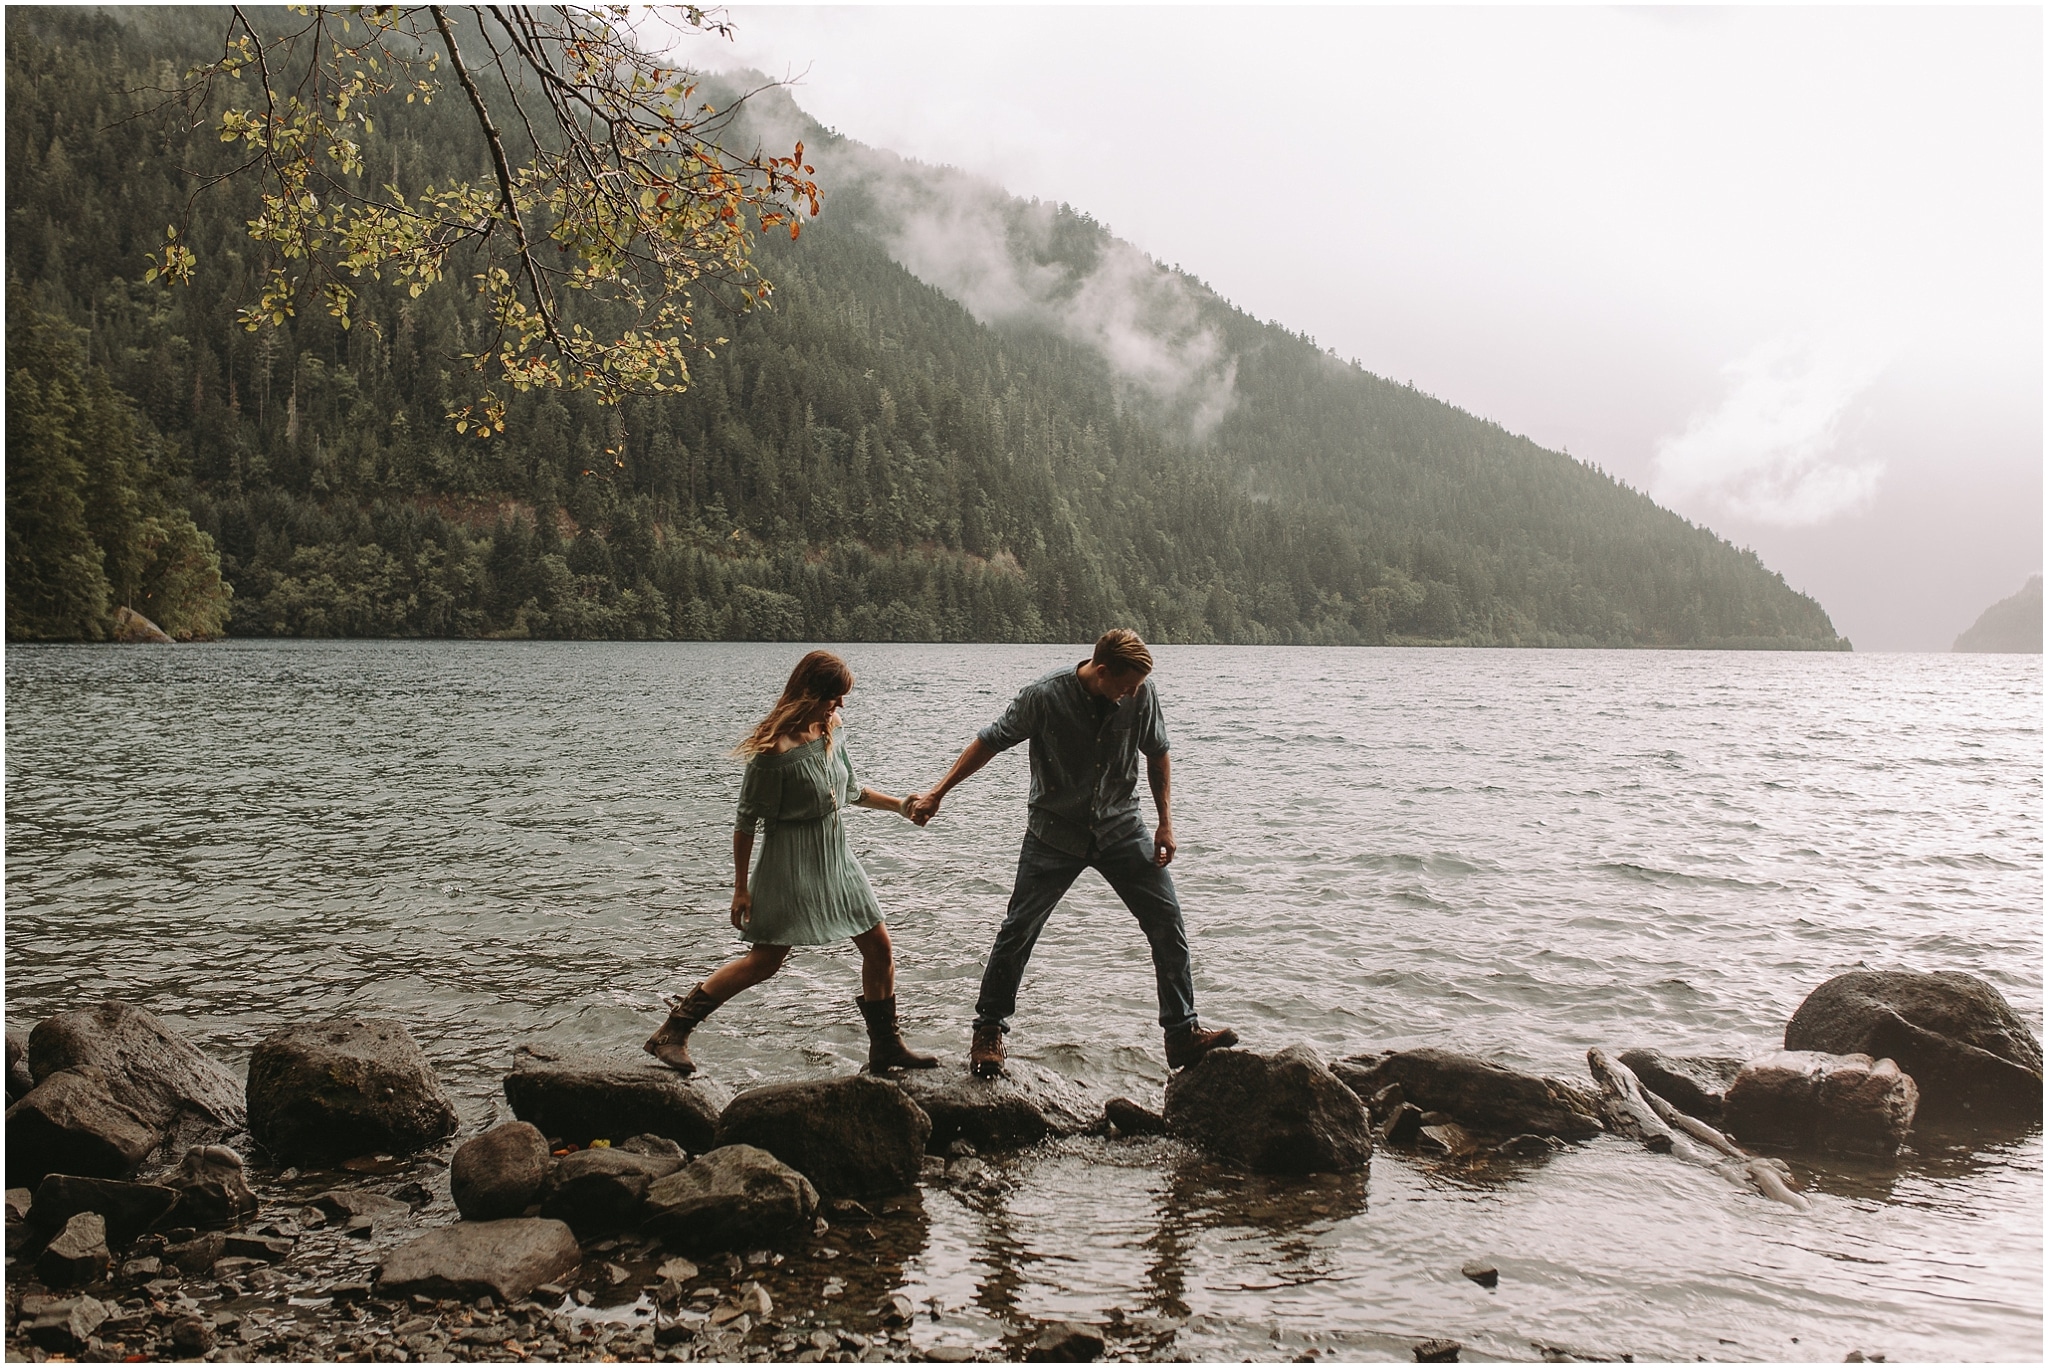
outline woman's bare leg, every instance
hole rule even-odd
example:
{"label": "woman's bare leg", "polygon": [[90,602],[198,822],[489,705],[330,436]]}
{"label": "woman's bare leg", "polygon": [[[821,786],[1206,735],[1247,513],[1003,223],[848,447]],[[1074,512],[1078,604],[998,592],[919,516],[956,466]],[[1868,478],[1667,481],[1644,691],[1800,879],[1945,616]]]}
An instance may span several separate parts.
{"label": "woman's bare leg", "polygon": [[718,1002],[723,1003],[739,993],[772,977],[786,960],[791,946],[756,945],[744,955],[731,961],[706,978],[701,985],[702,990]]}
{"label": "woman's bare leg", "polygon": [[862,956],[862,996],[869,1001],[879,1001],[894,997],[894,970],[893,947],[885,924],[879,922],[873,927],[851,939]]}

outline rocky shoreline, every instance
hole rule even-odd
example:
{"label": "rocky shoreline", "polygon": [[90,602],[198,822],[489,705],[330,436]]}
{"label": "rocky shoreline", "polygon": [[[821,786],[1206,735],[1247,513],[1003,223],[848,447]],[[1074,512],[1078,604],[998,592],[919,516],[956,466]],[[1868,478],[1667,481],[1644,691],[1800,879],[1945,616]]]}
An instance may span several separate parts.
{"label": "rocky shoreline", "polygon": [[[1787,1049],[1744,1062],[1591,1051],[1593,1084],[1524,1075],[1450,1050],[1370,1051],[1326,1064],[1310,1049],[1220,1051],[1171,1078],[1158,1112],[1021,1060],[993,1083],[951,1069],[771,1085],[739,1093],[644,1062],[521,1046],[502,1085],[515,1120],[458,1140],[456,1113],[424,1053],[398,1023],[341,1020],[293,1026],[258,1045],[245,1082],[141,1008],[114,1003],[61,1014],[8,1039],[6,1353],[20,1360],[1068,1361],[1184,1358],[1173,1317],[1109,1316],[1099,1323],[1019,1322],[973,1344],[936,1343],[929,1331],[951,1307],[913,1304],[900,1288],[929,1233],[924,1194],[945,1187],[967,1199],[999,1200],[1005,1155],[1066,1136],[1175,1146],[1289,1189],[1339,1179],[1363,1192],[1372,1149],[1384,1144],[1448,1166],[1516,1163],[1608,1133],[1708,1165],[1766,1197],[1802,1208],[1789,1165],[1743,1146],[1880,1156],[1895,1153],[1916,1124],[2037,1126],[2042,1098],[2040,1045],[1992,988],[1964,975],[1846,974],[1814,991],[1787,1029]],[[1417,1361],[1454,1361],[1462,1346],[1444,1339],[1406,1342]],[[1489,1288],[1498,1271],[1474,1263],[1464,1275]]]}

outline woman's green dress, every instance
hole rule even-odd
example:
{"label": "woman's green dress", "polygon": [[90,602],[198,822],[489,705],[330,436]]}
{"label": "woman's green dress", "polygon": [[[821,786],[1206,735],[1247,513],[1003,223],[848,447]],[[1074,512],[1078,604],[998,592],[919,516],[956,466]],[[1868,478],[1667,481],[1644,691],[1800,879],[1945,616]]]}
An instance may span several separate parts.
{"label": "woman's green dress", "polygon": [[880,908],[867,878],[850,851],[841,814],[862,792],[841,734],[828,746],[824,737],[780,753],[766,752],[751,758],[744,773],[735,830],[749,833],[765,827],[765,836],[749,882],[753,911],[741,938],[755,944],[784,946],[830,944],[859,935],[882,921]]}

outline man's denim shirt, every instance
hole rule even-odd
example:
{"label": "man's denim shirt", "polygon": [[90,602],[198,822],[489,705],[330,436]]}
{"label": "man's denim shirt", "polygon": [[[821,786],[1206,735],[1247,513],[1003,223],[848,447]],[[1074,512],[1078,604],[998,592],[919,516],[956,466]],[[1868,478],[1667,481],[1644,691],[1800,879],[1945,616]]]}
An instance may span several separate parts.
{"label": "man's denim shirt", "polygon": [[1087,856],[1092,843],[1098,850],[1144,834],[1137,793],[1138,752],[1154,757],[1166,754],[1169,745],[1155,689],[1149,679],[1131,697],[1114,706],[1087,691],[1074,666],[1047,675],[1023,688],[1001,717],[977,734],[980,742],[998,752],[1030,740],[1029,831],[1041,841],[1073,856]]}

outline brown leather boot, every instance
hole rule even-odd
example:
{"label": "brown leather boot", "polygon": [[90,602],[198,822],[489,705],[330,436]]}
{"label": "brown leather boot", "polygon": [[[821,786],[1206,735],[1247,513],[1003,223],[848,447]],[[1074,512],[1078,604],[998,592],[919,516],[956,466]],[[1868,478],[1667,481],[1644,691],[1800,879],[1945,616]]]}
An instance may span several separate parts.
{"label": "brown leather boot", "polygon": [[1002,1028],[998,1025],[976,1025],[973,1031],[970,1053],[970,1070],[977,1077],[996,1078],[1004,1072],[1005,1047]]}
{"label": "brown leather boot", "polygon": [[896,1000],[893,996],[876,1000],[857,997],[856,1002],[865,1020],[870,1042],[868,1070],[876,1075],[892,1069],[937,1067],[937,1056],[914,1052],[905,1043],[897,1023]]}
{"label": "brown leather boot", "polygon": [[685,1076],[696,1072],[696,1066],[690,1056],[687,1044],[691,1032],[722,1003],[713,998],[699,985],[685,998],[669,999],[670,1014],[664,1023],[643,1045],[643,1050]]}
{"label": "brown leather boot", "polygon": [[1178,1070],[1193,1064],[1213,1050],[1231,1047],[1238,1043],[1238,1035],[1231,1029],[1204,1030],[1191,1026],[1167,1031],[1165,1035],[1165,1051],[1170,1070]]}

